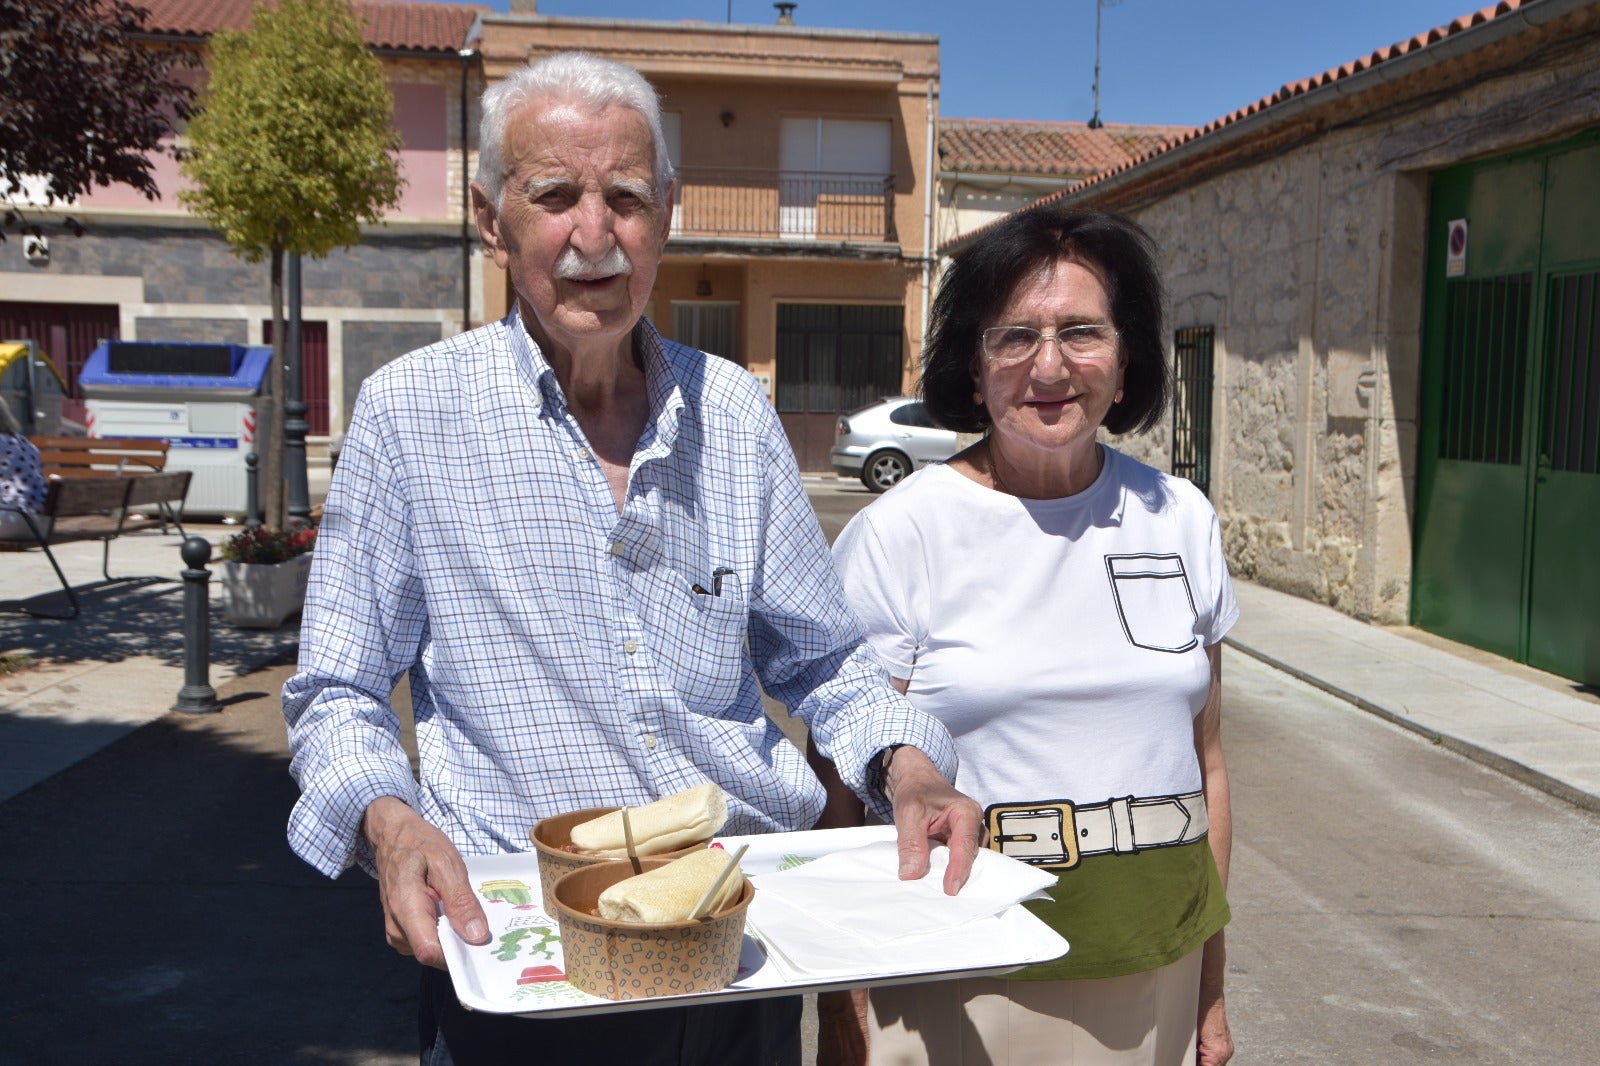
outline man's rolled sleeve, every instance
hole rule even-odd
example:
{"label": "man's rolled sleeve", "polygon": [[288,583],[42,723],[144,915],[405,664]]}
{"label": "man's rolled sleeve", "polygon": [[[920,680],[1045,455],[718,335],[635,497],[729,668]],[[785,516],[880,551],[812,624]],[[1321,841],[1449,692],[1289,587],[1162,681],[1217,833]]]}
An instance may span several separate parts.
{"label": "man's rolled sleeve", "polygon": [[328,876],[336,876],[354,862],[372,868],[360,829],[366,808],[381,796],[396,796],[417,809],[419,794],[389,695],[417,654],[425,616],[414,572],[408,516],[397,487],[399,473],[383,452],[376,400],[363,390],[328,498],[316,548],[302,627],[299,672],[284,685],[283,706],[291,755],[290,771],[303,792],[289,819],[289,843],[297,855]]}

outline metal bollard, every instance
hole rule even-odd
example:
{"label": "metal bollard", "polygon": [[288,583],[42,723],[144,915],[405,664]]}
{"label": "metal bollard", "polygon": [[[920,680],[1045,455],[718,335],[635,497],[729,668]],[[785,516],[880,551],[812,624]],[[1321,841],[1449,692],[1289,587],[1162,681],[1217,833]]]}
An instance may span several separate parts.
{"label": "metal bollard", "polygon": [[211,556],[211,544],[205,539],[197,536],[186,538],[179,551],[188,568],[181,573],[184,583],[184,622],[185,682],[171,710],[189,713],[207,713],[220,711],[221,706],[209,681],[210,625],[209,602],[210,571],[204,568]]}
{"label": "metal bollard", "polygon": [[245,456],[246,472],[246,511],[245,528],[252,530],[259,528],[263,525],[259,512],[258,487],[258,455],[252,451]]}

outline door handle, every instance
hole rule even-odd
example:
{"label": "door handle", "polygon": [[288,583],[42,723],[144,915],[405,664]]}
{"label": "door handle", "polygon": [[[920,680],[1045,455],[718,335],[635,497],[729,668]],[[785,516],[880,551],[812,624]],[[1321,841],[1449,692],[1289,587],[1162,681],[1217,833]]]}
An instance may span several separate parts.
{"label": "door handle", "polygon": [[1552,469],[1552,462],[1548,454],[1540,453],[1536,462],[1536,483],[1545,483],[1549,480],[1549,475]]}

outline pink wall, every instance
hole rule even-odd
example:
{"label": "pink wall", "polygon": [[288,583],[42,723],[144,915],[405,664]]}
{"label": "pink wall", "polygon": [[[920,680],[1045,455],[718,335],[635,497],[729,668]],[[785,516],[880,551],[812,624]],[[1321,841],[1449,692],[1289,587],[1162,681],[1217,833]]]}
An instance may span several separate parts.
{"label": "pink wall", "polygon": [[437,84],[391,83],[390,88],[394,100],[395,124],[403,140],[400,163],[401,173],[406,183],[398,210],[390,217],[425,218],[445,217],[448,209],[448,161],[446,153],[450,137],[450,123],[447,114],[447,96],[445,87]]}
{"label": "pink wall", "polygon": [[[390,88],[394,100],[395,122],[403,141],[399,164],[405,183],[398,208],[388,217],[419,218],[442,218],[449,212],[449,180],[447,150],[453,128],[447,110],[447,92],[443,85],[411,83],[391,83]],[[155,201],[147,200],[129,185],[113,185],[96,189],[79,201],[84,208],[118,209],[181,210],[175,193],[189,184],[182,179],[176,160],[165,154],[152,156],[153,172],[162,196]],[[198,80],[197,72],[183,72],[191,81]]]}
{"label": "pink wall", "polygon": [[[98,187],[78,201],[83,206],[89,208],[116,209],[181,210],[175,193],[188,185],[180,176],[177,161],[169,154],[151,154],[152,170],[160,195],[156,200],[149,200],[131,186],[120,184]],[[199,90],[206,82],[206,71],[177,66],[172,72],[173,80],[186,84]],[[163,146],[170,146],[174,137],[163,138]]]}

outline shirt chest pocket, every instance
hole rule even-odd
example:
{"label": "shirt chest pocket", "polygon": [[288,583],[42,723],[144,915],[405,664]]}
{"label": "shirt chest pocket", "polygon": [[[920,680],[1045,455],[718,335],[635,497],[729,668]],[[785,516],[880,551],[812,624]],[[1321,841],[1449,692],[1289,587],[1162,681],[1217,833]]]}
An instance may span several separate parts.
{"label": "shirt chest pocket", "polygon": [[1174,554],[1136,554],[1105,557],[1108,575],[1115,604],[1123,630],[1132,645],[1150,650],[1175,653],[1189,651],[1199,643],[1194,629],[1198,617],[1190,584],[1181,556]]}
{"label": "shirt chest pocket", "polygon": [[747,623],[747,602],[743,582],[736,572],[721,572],[682,582],[685,592],[678,595],[678,609],[660,617],[657,637],[665,653],[662,665],[673,686],[691,709],[712,715],[737,700],[745,670]]}

